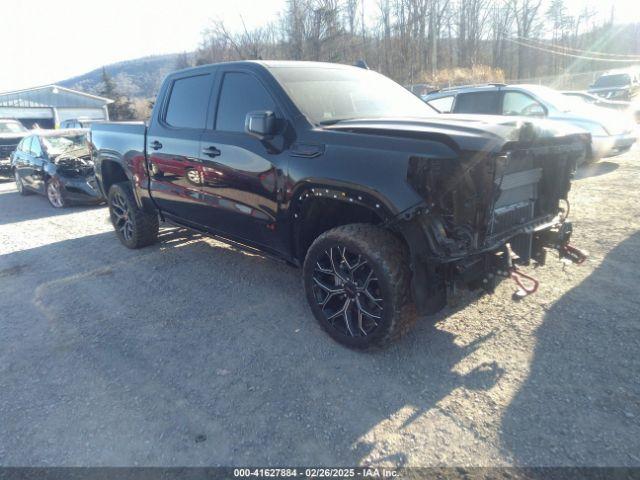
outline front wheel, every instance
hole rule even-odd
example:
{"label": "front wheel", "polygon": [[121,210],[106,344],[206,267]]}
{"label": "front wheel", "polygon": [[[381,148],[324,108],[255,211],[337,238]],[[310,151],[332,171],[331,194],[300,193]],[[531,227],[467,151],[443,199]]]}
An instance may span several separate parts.
{"label": "front wheel", "polygon": [[133,249],[141,248],[155,243],[158,237],[159,225],[158,216],[145,212],[138,207],[131,187],[128,182],[121,182],[111,186],[108,195],[108,203],[111,221],[118,237],[123,244],[127,247]]}
{"label": "front wheel", "polygon": [[31,193],[26,189],[17,169],[14,169],[14,178],[18,192],[21,195],[25,196]]}
{"label": "front wheel", "polygon": [[57,179],[53,178],[48,180],[45,185],[46,195],[49,202],[54,208],[63,208],[67,205],[63,195],[62,187]]}
{"label": "front wheel", "polygon": [[350,348],[362,349],[384,346],[398,338],[412,326],[417,317],[415,306],[410,298],[410,275],[407,247],[390,232],[374,225],[362,224],[353,224],[335,228],[324,233],[315,240],[308,251],[303,268],[304,285],[308,302],[314,315],[322,327],[333,339]]}

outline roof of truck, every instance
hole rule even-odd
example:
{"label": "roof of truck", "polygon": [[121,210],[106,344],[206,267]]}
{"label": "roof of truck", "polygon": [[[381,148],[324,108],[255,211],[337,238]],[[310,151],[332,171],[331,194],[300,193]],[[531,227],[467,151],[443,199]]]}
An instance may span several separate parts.
{"label": "roof of truck", "polygon": [[273,60],[244,60],[242,61],[235,61],[214,63],[192,67],[176,71],[171,73],[172,75],[189,71],[197,72],[201,70],[204,70],[212,66],[224,65],[251,66],[261,66],[268,69],[276,68],[289,67],[324,68],[330,68],[334,69],[339,68],[349,69],[356,68],[362,68],[352,65],[324,62],[303,61]]}

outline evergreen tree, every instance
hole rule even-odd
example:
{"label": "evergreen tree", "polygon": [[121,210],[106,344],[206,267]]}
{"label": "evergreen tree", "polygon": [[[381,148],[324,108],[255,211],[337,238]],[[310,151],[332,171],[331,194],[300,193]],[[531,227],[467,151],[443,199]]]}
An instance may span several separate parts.
{"label": "evergreen tree", "polygon": [[179,70],[191,67],[192,65],[188,55],[187,52],[181,52],[183,53],[178,54],[174,66],[175,70]]}
{"label": "evergreen tree", "polygon": [[128,97],[119,93],[115,82],[103,66],[102,73],[102,80],[97,93],[101,96],[115,101],[108,105],[109,118],[116,121],[123,120],[130,120],[135,119],[136,115],[134,106]]}
{"label": "evergreen tree", "polygon": [[107,72],[105,67],[102,67],[102,78],[98,93],[101,96],[111,99],[116,99],[117,95],[115,83],[112,78]]}

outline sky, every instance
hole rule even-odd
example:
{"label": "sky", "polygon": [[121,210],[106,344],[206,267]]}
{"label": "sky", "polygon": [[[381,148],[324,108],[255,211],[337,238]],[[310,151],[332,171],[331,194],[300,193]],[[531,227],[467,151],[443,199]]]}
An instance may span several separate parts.
{"label": "sky", "polygon": [[[275,19],[285,6],[285,0],[2,0],[2,19],[0,23],[0,92],[47,84],[73,77],[111,63],[150,55],[195,50],[199,44],[202,32],[213,19],[222,19],[229,30],[241,31],[243,19],[248,28],[257,27]],[[601,18],[609,16],[612,3],[616,4],[616,21],[640,21],[640,8],[635,0],[566,0],[571,13],[578,13],[586,3],[600,10]],[[373,18],[379,0],[364,0],[368,17]]]}
{"label": "sky", "polygon": [[242,27],[242,18],[249,29],[277,18],[278,12],[284,8],[285,0],[53,0],[1,0],[0,7],[2,11],[0,23],[0,92],[53,83],[116,62],[150,55],[195,50],[199,44],[202,32],[213,19],[222,18],[230,30],[239,31]]}

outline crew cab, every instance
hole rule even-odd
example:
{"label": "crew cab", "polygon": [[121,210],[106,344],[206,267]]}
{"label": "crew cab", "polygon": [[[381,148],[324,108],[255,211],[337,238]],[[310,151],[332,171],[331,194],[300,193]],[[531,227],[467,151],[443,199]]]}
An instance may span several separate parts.
{"label": "crew cab", "polygon": [[143,123],[99,123],[90,127],[97,184],[107,198],[116,235],[127,248],[140,248],[158,241],[159,218],[301,266],[307,300],[317,321],[334,339],[347,346],[360,349],[384,345],[406,331],[418,316],[439,311],[456,287],[493,289],[498,280],[515,272],[515,264],[544,263],[547,245],[566,251],[571,231],[564,206],[576,163],[585,155],[590,135],[552,123],[477,116],[457,117],[440,115],[407,90],[382,75],[366,69],[328,63],[247,61],[202,66],[171,73],[162,85],[148,126]]}

